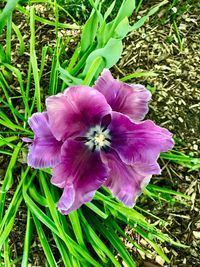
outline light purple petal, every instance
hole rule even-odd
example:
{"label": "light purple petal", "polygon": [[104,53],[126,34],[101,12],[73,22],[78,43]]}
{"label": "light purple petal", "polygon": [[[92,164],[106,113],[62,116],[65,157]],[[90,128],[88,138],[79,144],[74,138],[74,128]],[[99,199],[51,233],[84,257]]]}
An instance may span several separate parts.
{"label": "light purple petal", "polygon": [[150,164],[144,164],[136,162],[131,165],[126,165],[119,157],[116,152],[112,151],[109,153],[102,153],[101,156],[104,163],[107,164],[110,169],[110,173],[107,180],[104,185],[109,188],[114,196],[124,203],[127,207],[133,207],[134,204],[137,198],[142,192],[144,188],[149,182],[151,178],[152,174],[160,174],[160,169],[158,163]]}
{"label": "light purple petal", "polygon": [[51,182],[56,186],[64,188],[63,194],[58,204],[58,208],[63,214],[67,214],[76,209],[86,202],[91,201],[96,191],[105,181],[107,177],[108,173],[108,169],[102,162],[99,153],[89,151],[86,146],[82,142],[78,142],[73,140],[67,140],[62,147],[62,156],[61,163],[53,168],[53,176]]}
{"label": "light purple petal", "polygon": [[117,111],[126,115],[133,119],[135,121],[139,121],[144,118],[148,111],[148,103],[151,98],[151,94],[144,86],[136,84],[134,85],[129,85],[125,83],[119,81],[113,78],[109,70],[104,70],[101,75],[95,83],[94,88],[103,94],[111,107],[113,111]]}
{"label": "light purple petal", "polygon": [[79,86],[77,87],[72,87],[66,90],[65,90],[64,94],[59,94],[55,96],[51,96],[46,100],[47,110],[49,118],[50,127],[55,137],[59,140],[63,140],[69,137],[82,134],[91,126],[98,124],[104,116],[110,113],[111,109],[106,100],[104,96],[96,90],[92,88],[84,86]]}
{"label": "light purple petal", "polygon": [[28,161],[28,165],[35,168],[41,168],[52,167],[56,165],[60,160],[61,154],[60,155],[61,150],[62,142],[57,141],[53,135],[49,127],[48,118],[48,116],[46,112],[42,112],[44,113],[36,113],[31,116],[28,121],[29,124],[31,128],[35,134],[35,138],[29,146]]}
{"label": "light purple petal", "polygon": [[118,154],[123,161],[128,164],[131,164],[135,162],[150,163],[154,163],[158,158],[161,152],[164,152],[169,150],[173,147],[174,143],[172,138],[172,134],[166,129],[155,125],[152,121],[148,120],[139,123],[135,123],[126,116],[116,112],[112,112],[112,121],[108,128],[110,129],[112,137],[112,141],[111,146]]}

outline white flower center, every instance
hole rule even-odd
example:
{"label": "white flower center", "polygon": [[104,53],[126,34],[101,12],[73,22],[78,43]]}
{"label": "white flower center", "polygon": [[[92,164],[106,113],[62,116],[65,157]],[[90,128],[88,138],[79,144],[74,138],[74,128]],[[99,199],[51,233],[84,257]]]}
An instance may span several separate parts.
{"label": "white flower center", "polygon": [[110,146],[111,142],[111,137],[108,129],[106,129],[98,125],[97,126],[90,128],[86,135],[87,140],[85,143],[89,148],[89,149],[94,151],[95,150],[100,151],[101,149],[105,149],[104,150]]}

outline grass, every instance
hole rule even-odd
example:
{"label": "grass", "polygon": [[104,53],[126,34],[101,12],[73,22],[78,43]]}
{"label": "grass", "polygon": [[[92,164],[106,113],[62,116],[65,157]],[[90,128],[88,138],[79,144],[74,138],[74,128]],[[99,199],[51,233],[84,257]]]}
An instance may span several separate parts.
{"label": "grass", "polygon": [[[166,242],[183,248],[187,247],[162,232],[165,228],[167,223],[138,205],[133,209],[127,208],[113,198],[109,191],[105,188],[101,188],[96,194],[94,200],[68,216],[61,215],[57,210],[56,204],[62,192],[50,184],[51,174],[49,170],[33,170],[25,164],[20,163],[20,159],[27,150],[20,138],[24,137],[32,137],[32,132],[28,129],[27,120],[33,112],[43,110],[43,104],[44,98],[41,93],[41,87],[48,50],[47,45],[41,48],[41,58],[36,50],[36,22],[44,23],[54,28],[57,36],[60,29],[76,29],[83,28],[81,41],[67,62],[62,57],[65,44],[61,38],[57,37],[56,43],[53,52],[49,82],[48,94],[52,95],[73,84],[85,84],[90,86],[104,67],[110,68],[118,61],[122,51],[122,40],[130,30],[127,18],[135,9],[135,5],[129,6],[134,1],[126,0],[122,4],[115,18],[110,18],[111,8],[104,18],[99,8],[98,2],[89,1],[93,8],[89,19],[84,26],[61,23],[59,17],[60,3],[55,1],[49,1],[49,5],[55,7],[55,20],[51,21],[36,15],[33,3],[41,1],[30,1],[31,6],[29,11],[19,4],[16,6],[16,10],[29,19],[30,35],[30,51],[26,51],[26,47],[22,38],[23,34],[12,20],[12,14],[13,6],[9,7],[11,12],[1,13],[4,21],[7,16],[6,27],[6,47],[1,47],[0,84],[3,93],[0,102],[0,122],[1,128],[0,141],[1,153],[9,158],[5,175],[0,192],[0,245],[1,251],[0,260],[1,266],[11,266],[16,262],[21,262],[23,266],[28,266],[30,255],[31,245],[33,241],[33,231],[37,236],[45,255],[47,266],[57,266],[58,259],[66,266],[121,266],[120,262],[116,259],[116,255],[129,266],[137,266],[135,261],[120,237],[122,237],[132,243],[135,248],[148,255],[149,251],[138,244],[123,231],[123,226],[127,225],[147,241],[150,246],[161,256],[166,263],[170,261],[158,243]],[[26,228],[23,243],[23,253],[15,259],[10,247],[10,237],[18,213],[23,202],[26,207]],[[165,188],[149,185],[144,192],[144,197],[171,204],[177,201],[177,197],[183,201],[188,201],[184,194]],[[190,170],[196,170],[200,164],[199,160],[174,150],[169,153],[162,153],[161,158],[185,166]],[[20,51],[20,57],[29,52],[28,63],[28,69],[26,73],[12,62],[12,34],[14,30]],[[167,1],[163,1],[160,5],[155,7],[131,27],[132,30],[142,26],[148,18],[157,12]],[[147,76],[156,74],[149,73],[135,73],[120,79],[126,81],[134,77]],[[146,219],[150,217],[159,221],[161,226],[157,227]],[[18,92],[11,90],[10,85],[13,79],[19,88]],[[17,107],[18,100],[24,106],[21,113]],[[12,199],[8,201],[8,195],[12,188]],[[109,49],[114,49],[117,53],[109,54]],[[138,11],[142,2],[141,0],[135,11]],[[106,22],[105,17],[111,20]]]}

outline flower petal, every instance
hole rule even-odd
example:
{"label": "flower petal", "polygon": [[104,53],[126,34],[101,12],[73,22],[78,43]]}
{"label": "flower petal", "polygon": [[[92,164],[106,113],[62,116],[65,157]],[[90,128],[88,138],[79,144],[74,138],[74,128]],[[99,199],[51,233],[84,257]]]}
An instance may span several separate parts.
{"label": "flower petal", "polygon": [[96,90],[92,88],[85,86],[80,86],[76,87],[72,87],[66,90],[65,90],[64,94],[59,94],[55,96],[51,96],[46,100],[47,110],[49,118],[50,127],[57,140],[61,140],[65,139],[74,135],[79,135],[84,132],[89,127],[98,124],[104,116],[110,113],[111,109],[106,100],[104,96]]}
{"label": "flower petal", "polygon": [[171,133],[166,129],[155,125],[152,121],[148,120],[138,123],[137,124],[132,121],[126,116],[116,112],[112,112],[112,121],[108,128],[110,129],[112,140],[111,146],[118,154],[123,161],[128,164],[131,164],[135,162],[154,163],[158,158],[161,152],[164,152],[171,149],[174,144]]}
{"label": "flower petal", "polygon": [[157,163],[151,164],[144,164],[137,162],[131,165],[128,165],[121,161],[119,157],[116,152],[112,151],[109,153],[102,153],[101,156],[104,163],[107,164],[110,169],[110,173],[107,180],[104,185],[110,189],[114,196],[124,203],[127,207],[133,207],[134,204],[137,198],[141,193],[144,188],[149,182],[151,178],[152,174],[160,174],[160,168]]}
{"label": "flower petal", "polygon": [[108,173],[108,169],[102,162],[99,153],[89,151],[83,142],[74,141],[69,139],[69,140],[65,142],[62,148],[62,156],[61,163],[53,168],[53,176],[51,182],[56,186],[64,188],[64,192],[58,204],[58,208],[63,214],[67,214],[76,209],[86,202],[91,201],[96,191],[105,181],[107,177]]}
{"label": "flower petal", "polygon": [[57,141],[53,135],[49,127],[47,111],[42,113],[36,113],[31,116],[28,121],[29,124],[31,128],[35,134],[35,138],[32,143],[29,147],[28,160],[28,165],[35,168],[41,168],[52,167],[56,165],[60,160],[61,154],[61,150],[62,142]]}
{"label": "flower petal", "polygon": [[139,121],[144,118],[148,111],[148,103],[151,98],[151,94],[144,86],[136,84],[132,85],[127,84],[119,81],[113,78],[109,70],[104,70],[101,75],[95,83],[94,88],[103,94],[111,107],[113,111],[116,111],[127,115],[135,121]]}

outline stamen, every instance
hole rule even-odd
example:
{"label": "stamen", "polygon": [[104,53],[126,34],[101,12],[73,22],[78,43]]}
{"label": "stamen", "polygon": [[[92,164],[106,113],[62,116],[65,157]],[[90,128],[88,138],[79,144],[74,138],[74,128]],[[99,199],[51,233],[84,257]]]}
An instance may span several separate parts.
{"label": "stamen", "polygon": [[[110,146],[111,142],[111,137],[109,131],[109,129],[104,129],[102,126],[98,125],[94,127],[89,129],[89,130],[84,138],[78,138],[79,140],[84,141],[85,141],[85,143],[92,152],[96,151],[94,150],[101,151],[99,150],[104,149],[108,150]],[[109,118],[106,118],[105,121],[109,122]]]}

